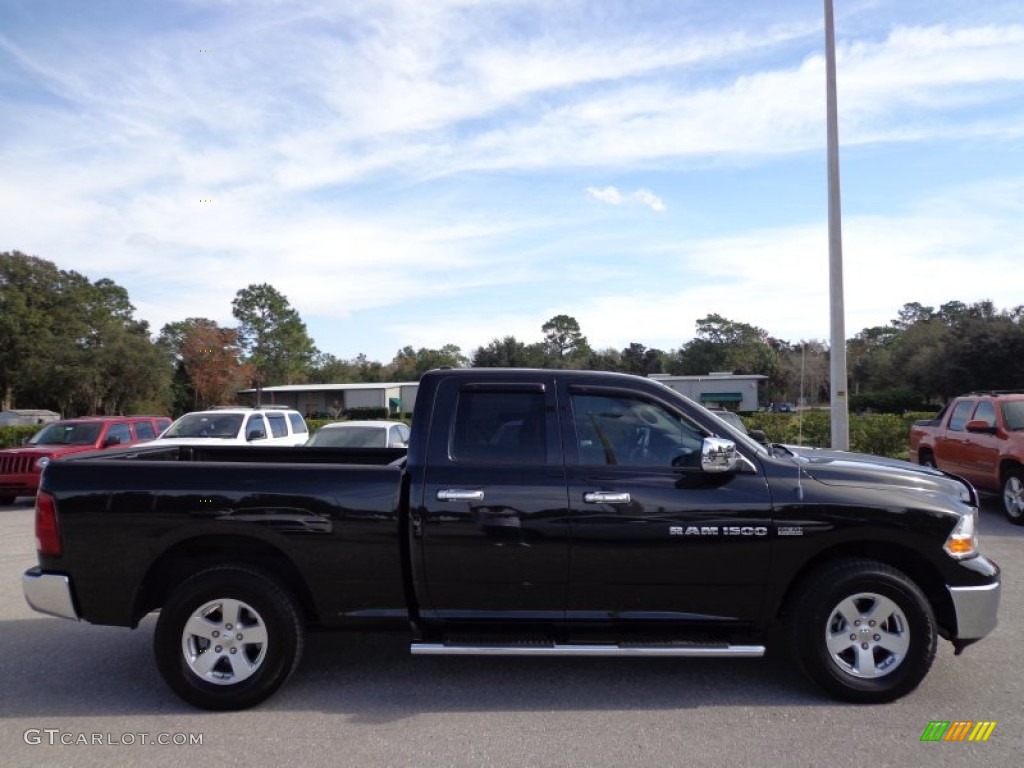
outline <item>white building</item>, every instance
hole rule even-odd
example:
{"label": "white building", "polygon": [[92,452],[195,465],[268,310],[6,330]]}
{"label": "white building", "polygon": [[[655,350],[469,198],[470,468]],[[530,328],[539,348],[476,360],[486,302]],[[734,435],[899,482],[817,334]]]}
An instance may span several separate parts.
{"label": "white building", "polygon": [[[260,396],[262,405],[282,405],[294,408],[304,414],[329,414],[333,412],[367,408],[385,408],[392,414],[412,412],[419,384],[415,382],[394,383],[361,383],[282,385],[263,388]],[[255,404],[257,396],[257,389],[248,389],[240,391]]]}
{"label": "white building", "polygon": [[759,382],[768,378],[764,375],[754,374],[734,374],[727,372],[713,372],[703,376],[678,376],[666,374],[651,374],[650,378],[655,379],[705,406],[716,405],[733,411],[750,412],[758,411],[759,405]]}

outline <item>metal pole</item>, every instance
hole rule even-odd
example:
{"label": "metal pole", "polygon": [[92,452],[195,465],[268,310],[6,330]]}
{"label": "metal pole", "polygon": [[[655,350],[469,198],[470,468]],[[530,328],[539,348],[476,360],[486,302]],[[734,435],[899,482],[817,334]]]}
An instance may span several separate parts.
{"label": "metal pole", "polygon": [[831,444],[834,449],[849,450],[849,429],[843,277],[840,187],[839,172],[837,101],[833,5],[832,0],[824,0],[826,56],[827,126],[829,269],[830,277],[830,388]]}

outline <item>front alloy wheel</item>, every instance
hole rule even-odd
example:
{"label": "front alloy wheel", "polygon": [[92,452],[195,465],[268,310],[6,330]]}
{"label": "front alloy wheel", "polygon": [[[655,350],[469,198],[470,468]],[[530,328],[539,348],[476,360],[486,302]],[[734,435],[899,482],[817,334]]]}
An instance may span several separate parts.
{"label": "front alloy wheel", "polygon": [[851,676],[864,679],[880,678],[891,673],[905,660],[910,640],[909,623],[905,614],[893,600],[877,593],[865,592],[848,597],[835,606],[828,621],[825,642],[834,664]]}
{"label": "front alloy wheel", "polygon": [[863,559],[847,559],[827,565],[806,578],[794,598],[790,624],[791,644],[798,663],[809,677],[834,696],[851,702],[872,703],[891,701],[908,693],[918,686],[929,670],[936,652],[937,630],[932,608],[920,588],[904,573],[884,563]]}
{"label": "front alloy wheel", "polygon": [[1013,523],[1019,525],[1024,525],[1024,470],[1017,468],[1007,470],[1003,485],[1003,500],[1006,517]]}

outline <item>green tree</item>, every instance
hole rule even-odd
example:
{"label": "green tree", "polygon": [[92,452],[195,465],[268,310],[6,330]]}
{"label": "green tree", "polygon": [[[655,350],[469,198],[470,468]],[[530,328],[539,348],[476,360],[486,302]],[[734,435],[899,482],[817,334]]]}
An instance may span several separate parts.
{"label": "green tree", "polygon": [[318,352],[297,311],[291,306],[286,297],[269,284],[252,284],[238,291],[232,303],[232,312],[238,323],[239,341],[252,367],[253,380],[257,387],[285,384],[301,383],[307,379]]}
{"label": "green tree", "polygon": [[553,317],[543,324],[541,329],[544,336],[544,348],[547,358],[553,365],[558,366],[568,361],[584,358],[590,351],[588,341],[582,333],[579,323],[575,318],[567,315],[561,314]]}
{"label": "green tree", "polygon": [[0,253],[0,391],[7,406],[48,407],[69,415],[137,410],[164,410],[167,404],[169,372],[161,363],[160,353],[151,340],[147,323],[134,319],[134,309],[125,289],[105,277],[93,283],[77,272],[61,270],[51,262],[15,251]]}
{"label": "green tree", "polygon": [[541,367],[543,363],[543,351],[539,345],[527,345],[510,335],[500,339],[495,338],[488,346],[479,346],[472,356],[472,366],[477,367]]}
{"label": "green tree", "polygon": [[415,350],[409,345],[398,351],[388,368],[390,379],[394,381],[417,381],[429,370],[445,366],[452,367],[464,367],[468,364],[468,360],[457,345],[449,344],[439,349],[422,348]]}

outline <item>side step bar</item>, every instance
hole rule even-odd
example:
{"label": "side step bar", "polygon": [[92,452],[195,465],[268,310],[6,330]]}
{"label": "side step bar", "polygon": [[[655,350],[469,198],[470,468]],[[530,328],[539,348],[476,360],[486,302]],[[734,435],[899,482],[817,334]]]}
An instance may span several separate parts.
{"label": "side step bar", "polygon": [[755,658],[764,656],[766,649],[763,645],[693,644],[655,644],[647,645],[626,643],[618,644],[558,644],[554,643],[518,645],[514,643],[503,645],[478,644],[412,643],[411,650],[412,655],[477,655],[523,656],[666,657],[714,657]]}

